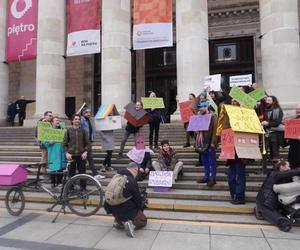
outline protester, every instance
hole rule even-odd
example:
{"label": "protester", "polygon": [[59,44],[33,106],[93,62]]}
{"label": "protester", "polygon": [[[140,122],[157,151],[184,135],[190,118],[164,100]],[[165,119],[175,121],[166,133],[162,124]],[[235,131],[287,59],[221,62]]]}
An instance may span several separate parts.
{"label": "protester", "polygon": [[91,109],[87,108],[86,108],[82,111],[82,115],[80,119],[80,127],[84,130],[87,135],[91,145],[88,152],[87,157],[88,164],[92,172],[92,175],[99,181],[105,178],[105,176],[100,175],[96,169],[94,164],[92,148],[92,143],[93,143],[95,139],[95,135],[94,130],[92,124],[90,120],[92,113],[91,114]]}
{"label": "protester", "polygon": [[278,200],[278,196],[273,190],[274,184],[280,184],[292,182],[292,176],[300,176],[300,170],[291,170],[287,161],[279,161],[276,166],[276,169],[268,174],[268,175],[264,181],[261,188],[258,193],[256,199],[256,205],[257,213],[262,215],[262,217],[272,224],[276,225],[282,231],[287,231],[291,228],[291,223],[290,219],[284,216],[280,211],[282,207],[281,203]]}
{"label": "protester", "polygon": [[[63,149],[62,142],[44,141],[42,141],[42,145],[47,149],[48,163],[48,170],[51,174],[51,186],[52,188],[56,187],[60,187],[62,183],[62,174],[58,174],[64,170],[66,164],[66,160],[65,155]],[[58,117],[53,117],[51,121],[52,127],[55,129],[62,129],[60,125],[60,121]]]}
{"label": "protester", "polygon": [[152,165],[155,170],[158,171],[173,171],[173,184],[178,180],[178,176],[181,175],[182,177],[183,173],[183,165],[182,161],[179,161],[176,154],[175,150],[171,147],[168,140],[164,140],[162,141],[161,142],[161,148],[158,155],[158,161],[153,161]]}
{"label": "protester", "polygon": [[[300,168],[300,140],[298,139],[289,139],[288,142],[289,145],[288,160],[292,169],[299,168]],[[300,105],[298,105],[296,109],[296,118],[294,119],[300,119]]]}
{"label": "protester", "polygon": [[[201,179],[196,180],[199,183],[207,183],[207,186],[211,187],[215,185],[216,181],[216,154],[217,138],[216,134],[217,128],[217,124],[218,120],[215,114],[211,113],[211,118],[209,127],[207,131],[201,131],[197,132],[196,142],[196,146],[199,152],[201,152],[201,159],[204,166],[205,176]],[[205,101],[199,103],[199,115],[206,115],[210,113],[208,109],[209,103]]]}
{"label": "protester", "polygon": [[23,126],[23,123],[26,118],[26,110],[27,104],[35,102],[35,100],[26,100],[24,96],[21,96],[20,99],[18,99],[15,103],[19,119],[19,126]]}
{"label": "protester", "polygon": [[10,102],[8,105],[7,110],[7,119],[6,119],[8,123],[9,126],[13,126],[15,125],[14,123],[15,117],[17,113],[16,106],[14,102]]}
{"label": "protester", "polygon": [[[86,161],[88,153],[90,149],[90,142],[88,136],[84,130],[80,126],[80,115],[76,114],[72,116],[71,121],[72,127],[67,129],[64,136],[63,146],[66,153],[66,157],[68,161],[72,161],[69,169],[69,173],[71,177],[75,175],[77,169],[79,174],[84,174],[86,171]],[[80,185],[82,190],[84,190],[86,186],[85,182],[81,182]]]}
{"label": "protester", "polygon": [[[186,122],[185,124],[184,122],[184,128],[186,131],[186,142],[184,146],[183,146],[184,148],[189,147],[191,146],[190,141],[191,136],[193,139],[194,135],[194,134],[191,130],[190,132],[188,131],[187,130],[189,123],[190,122]],[[192,102],[193,105],[194,102],[196,97],[195,96],[192,92],[191,94],[190,92],[188,100]]]}
{"label": "protester", "polygon": [[[153,146],[153,133],[154,135],[154,146],[157,150],[158,148],[159,131],[161,119],[162,115],[162,111],[159,109],[149,109],[147,111],[149,115],[149,145],[152,150]],[[157,97],[155,92],[151,91],[149,97],[151,98],[155,98]]]}
{"label": "protester", "polygon": [[102,164],[103,166],[101,170],[101,172],[112,171],[113,169],[111,166],[111,161],[112,155],[114,148],[114,131],[112,130],[106,130],[104,131],[100,131],[100,136],[101,140],[102,150],[106,151],[106,155]]}
{"label": "protester", "polygon": [[108,185],[106,190],[104,207],[107,213],[107,214],[111,214],[115,217],[114,227],[118,229],[124,229],[129,237],[134,237],[134,230],[139,229],[147,225],[147,219],[143,212],[145,201],[141,195],[138,185],[135,179],[138,173],[138,167],[136,163],[131,162],[126,169],[120,169],[116,175],[112,179]]}
{"label": "protester", "polygon": [[270,158],[272,161],[272,163],[277,163],[280,157],[279,153],[280,143],[283,138],[283,136],[284,126],[282,125],[283,113],[283,112],[280,106],[276,97],[274,96],[268,96],[266,100],[266,106],[264,114],[264,119],[261,123],[265,130],[266,144],[266,149],[269,150],[270,154]]}
{"label": "protester", "polygon": [[[118,157],[119,158],[123,158],[125,157],[123,153],[124,151],[125,145],[130,135],[133,134],[135,138],[136,136],[136,135],[139,131],[142,126],[138,127],[134,127],[133,125],[128,122],[127,121],[127,126],[126,124],[124,135],[121,143],[119,152]],[[136,106],[135,107],[136,111],[143,109],[143,105],[142,102],[138,102],[140,101],[136,102]]]}
{"label": "protester", "polygon": [[[41,151],[41,156],[40,163],[46,163],[48,158],[47,153],[47,149],[38,139],[38,128],[36,128],[36,136],[38,143],[39,146]],[[51,122],[53,118],[53,116],[52,111],[45,111],[43,117],[44,118],[39,119],[39,122]],[[41,173],[45,173],[47,172],[46,167],[47,166],[42,166],[41,171]]]}

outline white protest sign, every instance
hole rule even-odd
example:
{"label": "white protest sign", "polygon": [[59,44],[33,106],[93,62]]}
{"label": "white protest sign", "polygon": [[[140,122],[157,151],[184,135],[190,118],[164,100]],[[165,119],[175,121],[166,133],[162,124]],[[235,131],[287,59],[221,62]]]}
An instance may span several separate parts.
{"label": "white protest sign", "polygon": [[252,84],[252,74],[247,74],[249,75],[244,75],[230,76],[230,87],[237,86],[251,86]]}
{"label": "white protest sign", "polygon": [[204,79],[204,88],[206,88],[210,91],[220,91],[221,89],[221,74],[216,74],[214,75],[206,76]]}
{"label": "white protest sign", "polygon": [[153,187],[172,187],[173,175],[173,171],[150,171],[149,178],[148,186]]}

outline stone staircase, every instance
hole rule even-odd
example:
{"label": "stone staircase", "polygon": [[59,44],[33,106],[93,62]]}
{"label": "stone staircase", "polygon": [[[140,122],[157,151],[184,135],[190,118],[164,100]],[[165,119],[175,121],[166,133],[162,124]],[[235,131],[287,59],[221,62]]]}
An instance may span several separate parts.
{"label": "stone staircase", "polygon": [[[218,166],[217,183],[213,188],[209,188],[204,184],[200,184],[196,183],[196,179],[203,176],[203,167],[196,167],[198,156],[194,151],[192,147],[188,148],[181,147],[185,142],[185,133],[181,124],[165,124],[161,126],[160,135],[160,140],[164,139],[168,139],[177,152],[180,160],[184,162],[184,174],[183,179],[177,182],[173,187],[170,192],[154,192],[152,188],[148,188],[149,208],[148,212],[151,216],[159,218],[169,218],[174,213],[173,217],[178,219],[177,215],[192,219],[202,215],[203,219],[208,218],[214,221],[222,221],[256,223],[266,223],[261,221],[257,221],[252,214],[256,195],[265,176],[261,172],[261,162],[257,161],[246,167],[247,179],[246,204],[238,206],[231,206],[226,173],[227,169],[224,161],[218,160]],[[34,137],[35,132],[34,128],[19,128],[0,128],[0,163],[37,163],[40,159],[40,155],[39,148]],[[116,158],[123,134],[122,130],[115,131],[115,151],[112,158],[112,166],[115,170],[126,167],[129,162],[128,158],[116,160]],[[29,202],[27,206],[34,209],[39,207],[39,204],[50,202],[43,193],[28,192],[25,197]],[[99,169],[105,154],[101,149],[101,143],[98,135],[96,141],[93,146],[95,164]],[[101,182],[105,189],[115,171],[103,173],[107,177]],[[148,125],[141,129],[146,141],[146,145],[148,145]],[[125,148],[127,152],[134,144],[134,140],[132,136],[128,142]],[[0,199],[3,199],[8,187],[0,187]],[[139,182],[140,186],[147,187],[147,181]],[[29,178],[35,178],[33,173]],[[281,154],[287,154],[284,150]]]}

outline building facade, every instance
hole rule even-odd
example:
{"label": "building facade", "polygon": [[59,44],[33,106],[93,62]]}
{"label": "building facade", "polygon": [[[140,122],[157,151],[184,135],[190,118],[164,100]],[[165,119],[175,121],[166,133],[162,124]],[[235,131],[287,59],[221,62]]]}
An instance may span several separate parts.
{"label": "building facade", "polygon": [[[95,110],[101,103],[116,103],[120,112],[130,100],[136,100],[146,95],[149,90],[156,91],[158,95],[164,97],[167,114],[172,114],[176,108],[176,101],[186,100],[189,93],[199,94],[203,88],[203,78],[208,75],[222,73],[223,85],[227,86],[229,75],[252,74],[254,80],[265,87],[268,93],[277,96],[284,109],[289,112],[299,103],[300,83],[299,0],[173,0],[173,11],[174,47],[132,51],[132,12],[133,0],[102,0],[102,46],[100,54],[71,57],[65,58],[66,40],[66,2],[59,0],[45,1],[39,0],[37,60],[18,62],[8,64],[0,63],[0,116],[3,124],[8,102],[17,100],[22,94],[28,99],[35,99],[37,103],[28,105],[27,119],[40,117],[45,110],[51,110],[60,116],[71,115],[85,102]],[[0,61],[5,62],[6,15],[0,14]],[[6,14],[6,1],[0,1],[0,12]]]}

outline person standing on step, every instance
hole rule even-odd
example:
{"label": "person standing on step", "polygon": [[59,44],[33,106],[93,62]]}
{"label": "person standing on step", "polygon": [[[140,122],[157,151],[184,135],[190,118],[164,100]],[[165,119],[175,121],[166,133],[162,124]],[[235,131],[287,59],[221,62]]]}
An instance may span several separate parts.
{"label": "person standing on step", "polygon": [[92,143],[93,143],[95,139],[95,135],[93,127],[90,120],[92,113],[91,114],[91,109],[87,108],[86,108],[82,111],[82,115],[80,119],[80,127],[84,130],[88,137],[90,143],[90,147],[87,154],[87,158],[88,164],[92,172],[92,175],[98,180],[104,179],[106,177],[99,174],[95,167],[93,158]]}
{"label": "person standing on step", "polygon": [[[133,134],[136,139],[136,136],[142,126],[138,127],[134,127],[130,122],[127,122],[125,129],[124,135],[121,143],[119,152],[118,157],[118,159],[123,158],[125,157],[124,152],[125,145],[130,135]],[[138,101],[135,106],[136,111],[143,109],[143,105],[142,102]]]}
{"label": "person standing on step", "polygon": [[[288,160],[292,169],[299,168],[300,168],[300,139],[289,139],[288,142],[289,146],[290,145],[288,153]],[[295,119],[299,119],[300,121],[300,105],[298,105],[296,109],[296,115]]]}
{"label": "person standing on step", "polygon": [[114,148],[114,130],[107,130],[103,131],[100,131],[100,136],[101,140],[102,150],[106,151],[106,155],[104,160],[102,164],[103,166],[103,168],[101,170],[101,172],[112,171],[113,169],[111,166],[111,161],[112,155]]}
{"label": "person standing on step", "polygon": [[134,229],[140,229],[146,226],[147,222],[147,218],[143,212],[145,206],[146,200],[142,196],[140,192],[139,187],[135,179],[138,173],[138,165],[132,161],[125,169],[120,169],[116,175],[112,178],[106,189],[105,196],[104,208],[107,214],[112,214],[115,219],[113,226],[117,229],[125,229],[126,233],[129,237],[134,237]]}
{"label": "person standing on step", "polygon": [[[189,147],[191,146],[190,141],[191,136],[193,139],[194,137],[194,132],[190,131],[191,132],[187,131],[187,130],[189,123],[190,122],[186,122],[185,124],[184,122],[184,128],[186,132],[186,142],[184,146],[183,146],[184,148]],[[192,92],[191,94],[190,92],[188,100],[192,102],[192,106],[193,105],[193,101],[194,103],[196,97],[195,96]]]}
{"label": "person standing on step", "polygon": [[35,100],[26,100],[24,96],[21,96],[20,99],[18,99],[15,103],[19,119],[19,126],[23,126],[23,123],[26,118],[26,110],[27,104],[35,102]]}
{"label": "person standing on step", "polygon": [[[198,150],[201,151],[201,159],[204,166],[205,176],[201,179],[197,180],[197,183],[207,183],[207,186],[211,187],[216,184],[216,172],[217,170],[216,157],[217,135],[216,137],[217,125],[218,120],[217,117],[214,113],[211,113],[211,117],[209,126],[208,131],[201,131],[197,132],[197,136],[196,139]],[[209,108],[209,103],[205,101],[199,103],[199,115],[206,115],[210,113]]]}
{"label": "person standing on step", "polygon": [[158,156],[158,160],[152,162],[152,165],[156,172],[157,171],[173,171],[173,183],[174,183],[178,180],[178,176],[181,175],[182,177],[183,173],[183,165],[182,161],[179,161],[176,154],[175,150],[171,147],[168,140],[164,140],[162,141],[161,142],[161,148],[159,151]]}
{"label": "person standing on step", "polygon": [[[158,149],[158,145],[159,133],[161,119],[162,115],[162,111],[159,109],[150,109],[147,111],[149,115],[149,145],[152,150],[153,146],[153,134],[154,136],[154,146],[157,150]],[[155,98],[157,97],[155,92],[151,91],[149,95],[150,98]]]}
{"label": "person standing on step", "polygon": [[[79,174],[86,174],[86,161],[88,153],[90,149],[90,141],[87,134],[84,129],[80,127],[80,115],[76,114],[72,116],[71,121],[72,127],[67,129],[65,133],[64,138],[63,145],[67,160],[71,162],[69,170],[69,174],[71,177],[75,175],[77,169]],[[82,182],[81,181],[80,186],[83,191],[86,187],[86,183]]]}
{"label": "person standing on step", "polygon": [[[51,174],[51,187],[53,188],[59,186],[61,186],[62,182],[62,175],[61,173],[66,166],[66,158],[63,149],[62,142],[42,141],[42,145],[47,149],[47,155],[49,164],[48,165],[48,170]],[[55,129],[62,129],[60,125],[60,121],[58,117],[53,117],[51,121],[52,127]]]}

